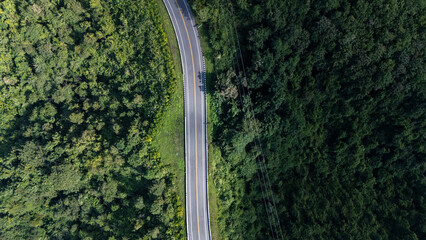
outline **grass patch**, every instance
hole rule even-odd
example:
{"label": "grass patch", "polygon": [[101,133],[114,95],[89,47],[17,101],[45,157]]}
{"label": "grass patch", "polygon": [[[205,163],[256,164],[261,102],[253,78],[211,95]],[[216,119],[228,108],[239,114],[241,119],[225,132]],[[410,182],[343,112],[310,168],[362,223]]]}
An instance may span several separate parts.
{"label": "grass patch", "polygon": [[177,89],[177,91],[181,91],[182,98],[183,96],[183,91],[182,66],[180,54],[179,47],[173,26],[166,8],[162,0],[156,0],[156,2],[158,6],[159,12],[162,18],[163,22],[163,28],[166,35],[171,53],[172,58],[175,66],[175,71],[177,76],[178,84],[178,88],[180,85],[181,89]]}
{"label": "grass patch", "polygon": [[217,195],[213,175],[215,171],[215,164],[221,160],[221,155],[220,151],[212,142],[213,129],[213,125],[212,120],[215,114],[211,111],[210,104],[210,98],[211,88],[214,83],[213,82],[215,78],[214,71],[214,66],[212,61],[213,57],[212,51],[207,42],[205,37],[206,35],[202,26],[199,30],[200,34],[201,47],[203,51],[203,55],[205,56],[205,63],[207,95],[207,130],[208,152],[208,173],[209,179],[208,183],[209,201],[209,211],[210,219],[211,235],[212,239],[217,240],[221,240],[220,230],[218,224],[218,210]]}
{"label": "grass patch", "polygon": [[[162,122],[155,132],[153,139],[153,144],[158,150],[163,163],[169,166],[174,174],[174,184],[182,205],[185,206],[185,155],[184,146],[185,142],[184,133],[184,100],[183,85],[181,61],[179,49],[175,33],[167,11],[162,0],[156,0],[158,11],[161,16],[163,28],[166,35],[175,69],[177,80],[176,90],[170,98],[170,102],[168,107],[164,113]],[[186,223],[185,216],[184,216],[184,220]]]}
{"label": "grass patch", "polygon": [[[218,162],[221,158],[220,150],[212,143],[212,123],[208,121],[208,128],[207,132],[208,136],[208,150],[209,148],[208,157],[209,166],[208,170],[209,178],[208,184],[209,200],[209,207],[210,223],[212,239],[219,240],[221,239],[220,234],[218,223],[218,211],[217,196],[215,184],[213,181],[213,175],[216,170],[215,169],[216,162]],[[208,109],[208,116],[212,116],[210,111]],[[207,96],[207,103],[209,103],[209,96]]]}

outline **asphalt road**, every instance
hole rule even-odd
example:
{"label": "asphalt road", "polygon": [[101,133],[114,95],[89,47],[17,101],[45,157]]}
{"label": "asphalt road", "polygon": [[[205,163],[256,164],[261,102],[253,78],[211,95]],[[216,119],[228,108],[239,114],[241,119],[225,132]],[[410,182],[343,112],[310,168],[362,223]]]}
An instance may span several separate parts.
{"label": "asphalt road", "polygon": [[186,0],[163,0],[172,22],[178,41],[181,57],[183,72],[185,103],[185,143],[186,165],[186,205],[187,235],[189,240],[211,240],[208,206],[207,173],[207,154],[206,131],[206,107],[205,84],[205,75],[204,60],[202,55],[199,36],[195,22],[189,6]]}

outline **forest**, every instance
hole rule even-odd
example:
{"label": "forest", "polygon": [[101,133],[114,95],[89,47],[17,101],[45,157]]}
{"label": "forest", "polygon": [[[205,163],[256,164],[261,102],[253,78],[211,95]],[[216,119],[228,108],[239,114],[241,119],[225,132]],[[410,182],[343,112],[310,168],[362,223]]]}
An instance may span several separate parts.
{"label": "forest", "polygon": [[296,1],[292,0],[191,0],[191,5],[196,15],[202,37],[206,43],[204,53],[211,62],[212,70],[207,73],[214,149],[219,149],[211,165],[211,178],[216,192],[218,212],[217,222],[222,239],[426,239],[426,175],[426,97],[425,56],[426,2],[413,0],[339,0]]}
{"label": "forest", "polygon": [[183,207],[173,185],[173,172],[165,166],[157,150],[152,143],[152,134],[162,120],[162,115],[176,86],[176,76],[155,0],[0,0],[0,239],[184,239]]}

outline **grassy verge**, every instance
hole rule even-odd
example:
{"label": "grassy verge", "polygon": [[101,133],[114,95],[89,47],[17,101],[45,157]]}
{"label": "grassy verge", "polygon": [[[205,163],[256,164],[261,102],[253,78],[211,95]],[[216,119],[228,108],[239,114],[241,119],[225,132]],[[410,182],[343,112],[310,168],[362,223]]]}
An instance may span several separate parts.
{"label": "grassy verge", "polygon": [[[162,21],[164,32],[165,32],[167,37],[172,58],[175,66],[175,70],[177,77],[178,83],[178,87],[181,87],[181,89],[177,89],[177,92],[183,89],[182,68],[180,55],[179,48],[175,32],[166,8],[162,0],[156,0],[159,12],[161,15],[163,22]],[[183,92],[181,92],[182,98],[183,96]]]}
{"label": "grassy verge", "polygon": [[176,90],[170,98],[170,104],[165,112],[163,116],[163,120],[155,133],[153,137],[153,144],[158,150],[163,163],[169,166],[174,174],[174,184],[182,205],[185,206],[185,173],[184,130],[184,107],[183,84],[181,62],[180,54],[177,41],[173,27],[166,9],[162,1],[163,0],[156,0],[158,11],[161,15],[163,28],[167,38],[176,73],[177,81]]}
{"label": "grassy verge", "polygon": [[221,240],[220,233],[218,223],[218,206],[216,189],[213,175],[215,171],[215,165],[221,158],[220,150],[212,143],[213,127],[212,118],[213,120],[214,114],[210,107],[210,101],[211,87],[215,78],[214,72],[214,68],[212,60],[213,59],[213,55],[212,51],[207,42],[205,33],[202,27],[199,30],[200,34],[201,46],[203,50],[203,54],[205,59],[207,94],[207,128],[208,150],[208,169],[209,179],[208,183],[209,199],[209,206],[210,222],[212,239],[217,240]]}
{"label": "grassy verge", "polygon": [[[219,230],[218,221],[218,210],[217,195],[213,175],[215,171],[215,163],[220,160],[221,156],[220,154],[220,150],[216,147],[214,145],[211,141],[212,137],[212,126],[211,122],[208,122],[208,150],[209,148],[208,157],[209,167],[208,171],[209,177],[208,185],[209,197],[209,208],[211,231],[212,239],[219,240],[221,239]],[[208,116],[212,115],[211,111],[208,110]],[[207,103],[209,103],[209,97],[207,97]]]}

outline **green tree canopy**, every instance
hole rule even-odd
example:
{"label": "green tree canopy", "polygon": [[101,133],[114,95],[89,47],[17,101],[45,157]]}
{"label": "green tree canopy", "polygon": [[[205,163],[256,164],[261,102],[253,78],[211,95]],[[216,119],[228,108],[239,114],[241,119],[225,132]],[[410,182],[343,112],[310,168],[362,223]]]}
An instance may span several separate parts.
{"label": "green tree canopy", "polygon": [[151,0],[99,1],[86,0],[54,1],[48,0],[18,1],[4,0],[0,5],[0,239],[123,239],[180,239],[183,235],[182,207],[173,186],[171,171],[165,167],[148,139],[158,122],[176,83],[176,78],[155,2]]}
{"label": "green tree canopy", "polygon": [[[255,136],[259,138],[267,168],[284,239],[425,239],[426,229],[422,223],[426,221],[425,193],[426,123],[425,38],[425,21],[426,6],[424,1],[330,1],[255,0],[251,1],[193,0],[193,7],[203,23],[201,31],[208,40],[211,50],[206,52],[214,67],[210,87],[214,144],[220,148],[222,158],[214,162],[213,179],[217,192],[219,212],[218,221],[223,239],[273,239],[258,176],[259,171],[250,171],[260,153],[254,144]],[[239,98],[230,98],[230,86],[239,86]],[[257,122],[258,134],[255,127],[247,127],[250,121]]]}

